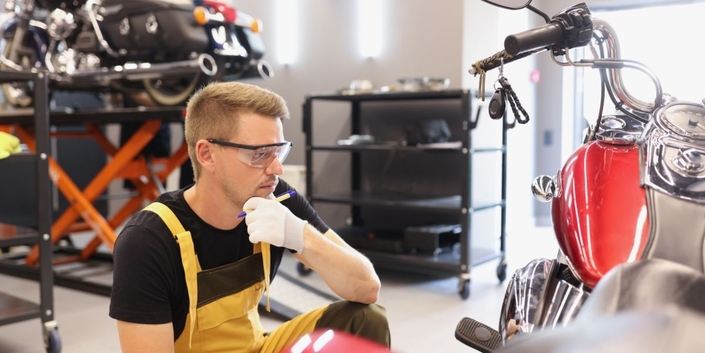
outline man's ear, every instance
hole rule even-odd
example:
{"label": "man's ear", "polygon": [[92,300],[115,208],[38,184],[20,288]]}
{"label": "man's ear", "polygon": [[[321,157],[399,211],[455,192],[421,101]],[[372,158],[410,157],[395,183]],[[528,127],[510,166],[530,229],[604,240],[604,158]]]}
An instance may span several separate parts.
{"label": "man's ear", "polygon": [[213,171],[214,169],[215,158],[213,154],[213,145],[208,142],[204,140],[199,140],[196,145],[196,155],[198,162],[204,170]]}

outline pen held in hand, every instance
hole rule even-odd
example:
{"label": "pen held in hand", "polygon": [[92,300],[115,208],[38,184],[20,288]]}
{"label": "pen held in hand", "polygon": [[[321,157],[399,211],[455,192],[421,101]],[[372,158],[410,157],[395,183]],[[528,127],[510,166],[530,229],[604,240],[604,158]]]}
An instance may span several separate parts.
{"label": "pen held in hand", "polygon": [[[296,194],[296,190],[290,190],[278,196],[274,199],[274,201],[279,202],[281,202],[287,199],[288,199]],[[249,213],[253,211],[252,209],[249,209],[244,211],[237,215],[237,219],[245,216]]]}

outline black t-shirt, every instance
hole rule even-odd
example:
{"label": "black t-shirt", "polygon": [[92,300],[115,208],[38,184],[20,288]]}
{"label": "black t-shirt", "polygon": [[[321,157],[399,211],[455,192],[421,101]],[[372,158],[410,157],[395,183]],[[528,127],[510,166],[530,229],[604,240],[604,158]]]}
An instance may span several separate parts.
{"label": "black t-shirt", "polygon": [[[176,340],[184,329],[189,303],[180,251],[171,232],[158,215],[150,211],[140,211],[131,218],[117,238],[113,251],[114,273],[109,315],[113,318],[122,321],[145,324],[160,324],[172,322],[174,327],[174,336]],[[253,254],[253,246],[250,242],[246,222],[242,222],[232,230],[222,230],[214,228],[199,218],[186,202],[183,189],[160,195],[156,201],[163,203],[173,211],[185,229],[191,233],[200,264],[203,270],[210,269],[237,261]],[[297,194],[282,202],[293,214],[307,221],[324,234],[329,227],[320,219],[315,211],[302,195]],[[285,248],[271,246],[271,280],[274,279]],[[281,179],[273,194],[278,195],[293,189]]]}

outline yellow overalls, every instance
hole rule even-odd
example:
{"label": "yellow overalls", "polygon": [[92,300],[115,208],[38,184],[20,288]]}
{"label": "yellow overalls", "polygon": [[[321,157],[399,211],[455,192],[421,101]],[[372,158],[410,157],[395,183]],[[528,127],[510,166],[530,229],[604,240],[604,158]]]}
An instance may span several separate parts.
{"label": "yellow overalls", "polygon": [[253,255],[230,264],[203,271],[198,261],[190,232],[186,231],[171,210],[162,203],[155,202],[144,208],[159,215],[171,231],[179,245],[189,298],[189,309],[186,319],[184,330],[175,342],[175,353],[194,352],[204,353],[263,352],[278,352],[285,346],[303,334],[313,332],[317,322],[328,306],[321,307],[287,322],[270,334],[261,326],[258,311],[258,305],[265,291],[267,291],[267,308],[269,312],[270,254],[270,243],[254,244]]}

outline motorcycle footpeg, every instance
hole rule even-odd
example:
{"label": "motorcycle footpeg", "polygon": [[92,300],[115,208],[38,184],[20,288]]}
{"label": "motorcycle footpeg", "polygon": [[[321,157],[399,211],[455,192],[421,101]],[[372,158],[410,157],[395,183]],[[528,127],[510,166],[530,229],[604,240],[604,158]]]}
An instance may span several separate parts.
{"label": "motorcycle footpeg", "polygon": [[483,353],[492,352],[501,346],[502,339],[498,331],[480,322],[470,318],[464,317],[458,324],[456,328],[455,335],[457,340]]}

